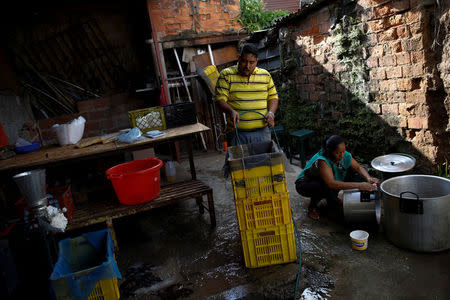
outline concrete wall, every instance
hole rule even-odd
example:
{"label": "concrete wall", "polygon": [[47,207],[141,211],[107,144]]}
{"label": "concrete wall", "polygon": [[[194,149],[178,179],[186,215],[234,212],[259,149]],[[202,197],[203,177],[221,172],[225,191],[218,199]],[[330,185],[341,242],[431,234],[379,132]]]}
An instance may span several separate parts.
{"label": "concrete wall", "polygon": [[19,136],[19,132],[23,125],[28,122],[33,122],[31,114],[27,112],[25,104],[23,100],[19,97],[13,94],[7,93],[0,93],[0,123],[3,127],[11,145],[14,145],[16,141]]}
{"label": "concrete wall", "polygon": [[158,39],[172,35],[176,35],[184,32],[195,33],[220,32],[224,31],[239,30],[241,26],[236,19],[240,11],[240,7],[239,0],[195,0],[191,1],[185,0],[147,0],[150,10],[151,21],[156,31]]}
{"label": "concrete wall", "polygon": [[[433,41],[445,40],[448,49],[448,34],[440,37],[434,35],[436,23],[434,1],[403,0],[399,1],[362,0],[327,2],[286,24],[281,24],[279,31],[281,42],[282,66],[279,81],[281,86],[282,108],[287,127],[312,127],[323,137],[332,133],[340,134],[348,139],[351,149],[367,159],[385,153],[400,151],[413,154],[420,160],[419,164],[425,169],[431,169],[433,164],[442,159],[449,152],[448,107],[448,83],[449,57],[438,49],[431,49]],[[344,18],[362,31],[364,39],[355,54],[360,72],[356,72],[357,86],[352,79],[354,70],[341,61],[336,53],[336,29]],[[448,31],[448,16],[442,10],[442,17]],[[446,93],[443,88],[442,79],[446,82]],[[441,74],[436,68],[440,61]],[[296,110],[295,116],[291,110]]]}

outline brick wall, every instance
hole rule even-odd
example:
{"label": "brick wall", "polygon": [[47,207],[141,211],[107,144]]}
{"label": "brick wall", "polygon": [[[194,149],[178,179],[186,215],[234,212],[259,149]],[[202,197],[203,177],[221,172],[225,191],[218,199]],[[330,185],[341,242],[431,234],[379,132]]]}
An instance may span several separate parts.
{"label": "brick wall", "polygon": [[196,0],[192,1],[184,0],[147,0],[149,8],[151,21],[157,33],[158,39],[162,38],[166,36],[175,35],[185,32],[194,33],[218,32],[236,30],[242,28],[236,19],[240,11],[240,7],[239,0]]}
{"label": "brick wall", "polygon": [[75,118],[82,116],[86,119],[85,131],[83,137],[90,137],[118,131],[118,130],[130,127],[128,116],[128,111],[145,107],[144,100],[131,98],[128,94],[123,93],[96,99],[78,102],[77,105],[79,113],[77,114],[65,115],[53,118],[39,120],[39,126],[42,132],[44,139],[51,139],[55,138],[51,128],[54,124],[63,124],[69,122]]}
{"label": "brick wall", "polygon": [[[443,81],[443,85],[446,93],[444,105],[448,116],[450,116],[450,25],[450,2],[447,1],[445,5],[439,15],[440,17],[440,29],[441,37],[440,41],[441,48],[438,48],[441,52],[442,55],[438,68],[440,72],[440,76]],[[450,134],[450,118],[447,118],[447,124],[446,131]]]}
{"label": "brick wall", "polygon": [[411,143],[425,158],[434,163],[437,157],[437,144],[436,137],[431,134],[430,122],[432,117],[428,103],[429,95],[427,95],[428,77],[430,70],[431,58],[426,59],[425,51],[430,46],[427,9],[418,5],[418,1],[401,0],[378,4],[374,2],[371,6],[364,3],[366,9],[370,10],[374,13],[367,19],[367,33],[371,35],[372,40],[369,59],[370,63],[370,89],[374,94],[374,104],[381,107],[380,115],[384,118],[396,119],[395,125],[403,138]]}
{"label": "brick wall", "polygon": [[[285,68],[279,80],[284,83],[280,93],[291,97],[293,93],[296,99],[281,99],[292,103],[284,106],[285,110],[310,106],[312,113],[305,120],[312,119],[308,126],[315,128],[323,136],[334,133],[350,136],[354,144],[358,144],[358,138],[368,142],[360,143],[356,152],[366,153],[368,157],[396,151],[403,151],[416,155],[428,165],[433,164],[448,151],[448,137],[444,134],[448,119],[448,114],[443,125],[442,116],[443,99],[439,96],[442,91],[439,86],[440,79],[436,71],[435,52],[429,50],[433,39],[431,29],[433,8],[429,3],[413,0],[388,1],[378,0],[359,0],[350,7],[344,5],[350,1],[336,1],[320,6],[315,10],[283,26],[282,31],[288,29],[288,39],[281,43],[282,64]],[[359,58],[367,65],[365,85],[358,88],[368,90],[368,97],[356,99],[355,94],[346,82],[351,75],[345,66],[340,63],[334,52],[333,39],[335,35],[331,30],[345,15],[355,17],[367,37]],[[287,70],[288,60],[296,60],[295,70]],[[293,101],[299,102],[298,106],[292,105]],[[305,122],[296,127],[305,127]],[[360,117],[361,122],[355,122]]]}

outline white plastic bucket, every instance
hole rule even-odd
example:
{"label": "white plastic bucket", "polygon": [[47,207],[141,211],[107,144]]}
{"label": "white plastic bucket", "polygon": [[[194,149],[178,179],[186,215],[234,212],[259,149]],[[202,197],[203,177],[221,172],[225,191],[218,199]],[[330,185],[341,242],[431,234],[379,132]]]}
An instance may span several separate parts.
{"label": "white plastic bucket", "polygon": [[368,243],[369,233],[365,231],[361,230],[355,230],[350,233],[350,237],[352,242],[352,248],[359,251],[367,249]]}

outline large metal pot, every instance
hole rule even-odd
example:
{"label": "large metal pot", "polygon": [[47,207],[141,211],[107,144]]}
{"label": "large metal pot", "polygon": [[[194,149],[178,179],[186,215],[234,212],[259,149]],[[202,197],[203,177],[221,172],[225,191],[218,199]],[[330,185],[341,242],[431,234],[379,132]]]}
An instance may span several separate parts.
{"label": "large metal pot", "polygon": [[428,252],[441,251],[450,248],[450,180],[441,177],[426,175],[406,175],[391,178],[383,182],[380,187],[383,195],[384,219],[384,228],[388,238],[397,246],[417,251]]}
{"label": "large metal pot", "polygon": [[344,217],[347,222],[352,223],[374,223],[379,224],[380,222],[381,209],[380,204],[380,197],[378,191],[370,192],[361,191],[358,189],[353,189],[351,190],[344,190],[342,194],[343,208]]}

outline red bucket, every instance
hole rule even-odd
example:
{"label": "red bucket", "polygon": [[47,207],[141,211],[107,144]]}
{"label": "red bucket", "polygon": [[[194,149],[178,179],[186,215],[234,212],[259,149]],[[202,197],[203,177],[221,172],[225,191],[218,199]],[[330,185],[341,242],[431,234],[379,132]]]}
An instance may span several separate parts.
{"label": "red bucket", "polygon": [[162,161],[154,157],[145,159],[132,161],[114,166],[106,171],[107,178],[110,179],[120,203],[127,205],[133,205],[147,202],[152,200],[160,194],[160,169],[163,163]]}

